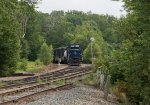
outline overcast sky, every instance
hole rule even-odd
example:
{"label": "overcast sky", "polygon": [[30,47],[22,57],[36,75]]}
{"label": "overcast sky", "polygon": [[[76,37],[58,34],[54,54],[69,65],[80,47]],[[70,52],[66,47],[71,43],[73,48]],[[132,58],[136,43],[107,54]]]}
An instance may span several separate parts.
{"label": "overcast sky", "polygon": [[113,15],[119,17],[122,15],[126,14],[126,13],[123,8],[122,6],[123,4],[122,2],[118,2],[109,0],[42,0],[42,2],[37,6],[40,8],[36,9],[45,13],[50,13],[54,10],[62,10],[66,11],[71,10],[77,10],[87,12],[91,11],[92,13],[101,14],[106,14]]}

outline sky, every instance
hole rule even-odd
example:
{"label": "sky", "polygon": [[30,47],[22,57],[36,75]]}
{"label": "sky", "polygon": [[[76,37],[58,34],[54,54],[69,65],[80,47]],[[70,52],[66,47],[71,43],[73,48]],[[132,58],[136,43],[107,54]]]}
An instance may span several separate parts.
{"label": "sky", "polygon": [[112,15],[116,17],[119,17],[126,14],[126,13],[123,8],[123,4],[124,3],[115,1],[107,0],[42,0],[41,3],[38,4],[38,6],[37,10],[45,13],[50,13],[54,10],[62,10],[66,11],[71,10],[76,10],[80,11],[87,12],[91,11],[92,13],[101,14],[105,14]]}

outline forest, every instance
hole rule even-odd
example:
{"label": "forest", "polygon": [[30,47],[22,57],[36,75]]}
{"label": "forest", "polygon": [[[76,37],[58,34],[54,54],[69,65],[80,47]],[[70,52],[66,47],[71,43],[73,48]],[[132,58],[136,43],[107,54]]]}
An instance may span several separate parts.
{"label": "forest", "polygon": [[1,0],[0,3],[0,69],[0,76],[8,76],[14,74],[18,68],[18,65],[22,64],[22,69],[26,68],[26,64],[30,61],[40,63],[47,65],[53,61],[53,49],[60,47],[64,47],[71,43],[78,43],[82,46],[83,52],[83,59],[85,63],[91,63],[92,59],[91,58],[90,48],[91,44],[90,38],[92,37],[95,39],[93,43],[94,61],[95,69],[101,66],[106,74],[111,74],[111,84],[118,89],[119,93],[124,93],[128,97],[130,102],[134,105],[150,105],[150,2],[147,0],[122,0],[124,3],[124,7],[127,12],[126,16],[119,18],[113,16],[96,14],[89,12],[85,13],[81,11],[72,10],[68,11],[54,11],[51,13],[43,13],[36,10],[39,0]]}

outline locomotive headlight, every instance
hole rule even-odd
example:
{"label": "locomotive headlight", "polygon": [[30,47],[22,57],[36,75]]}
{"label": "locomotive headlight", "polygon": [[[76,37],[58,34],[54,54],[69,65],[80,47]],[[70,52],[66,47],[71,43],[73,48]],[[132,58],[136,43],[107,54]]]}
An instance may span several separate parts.
{"label": "locomotive headlight", "polygon": [[73,54],[77,55],[75,54],[77,54],[76,50]]}

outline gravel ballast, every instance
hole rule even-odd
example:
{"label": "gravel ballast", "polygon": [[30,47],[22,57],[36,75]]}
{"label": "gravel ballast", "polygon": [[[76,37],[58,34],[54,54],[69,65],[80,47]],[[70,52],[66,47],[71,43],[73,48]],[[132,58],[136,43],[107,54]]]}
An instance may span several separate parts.
{"label": "gravel ballast", "polygon": [[[103,92],[97,89],[95,89],[88,87],[77,87],[73,88],[69,90],[57,91],[58,92],[49,93],[49,94],[42,97],[40,99],[33,102],[21,104],[24,105],[118,105],[115,103],[113,103],[109,101],[109,102],[103,99],[103,94],[104,96]],[[109,97],[111,97],[110,95]]]}

